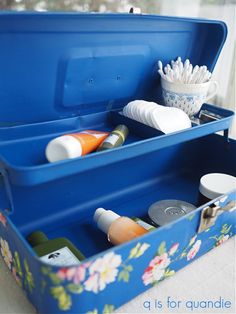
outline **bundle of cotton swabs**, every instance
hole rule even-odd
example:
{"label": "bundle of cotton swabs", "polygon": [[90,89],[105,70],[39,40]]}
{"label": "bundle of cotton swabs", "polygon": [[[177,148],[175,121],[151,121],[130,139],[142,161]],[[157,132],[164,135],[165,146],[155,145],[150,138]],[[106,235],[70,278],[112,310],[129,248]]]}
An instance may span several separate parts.
{"label": "bundle of cotton swabs", "polygon": [[176,61],[171,60],[171,64],[172,65],[168,64],[163,69],[163,65],[161,61],[158,61],[158,65],[159,69],[158,71],[162,78],[170,82],[186,84],[198,84],[208,82],[211,77],[212,74],[208,70],[206,66],[197,66],[199,65],[194,66],[190,63],[189,59],[186,59],[184,63],[181,61],[181,57],[178,57]]}

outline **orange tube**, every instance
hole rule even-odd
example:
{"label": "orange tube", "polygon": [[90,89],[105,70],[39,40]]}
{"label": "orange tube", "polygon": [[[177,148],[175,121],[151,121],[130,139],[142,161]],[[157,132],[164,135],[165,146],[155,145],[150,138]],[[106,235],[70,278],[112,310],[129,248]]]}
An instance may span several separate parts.
{"label": "orange tube", "polygon": [[80,142],[82,149],[82,155],[85,155],[95,150],[106,138],[109,134],[108,132],[103,132],[90,130],[86,130],[79,133],[70,134],[70,136],[72,136],[76,138]]}
{"label": "orange tube", "polygon": [[79,133],[69,134],[64,135],[54,139],[50,141],[46,148],[46,156],[49,162],[53,162],[61,160],[79,157],[87,154],[97,149],[100,144],[104,141],[109,134],[108,132],[104,132],[91,130],[86,130]]}

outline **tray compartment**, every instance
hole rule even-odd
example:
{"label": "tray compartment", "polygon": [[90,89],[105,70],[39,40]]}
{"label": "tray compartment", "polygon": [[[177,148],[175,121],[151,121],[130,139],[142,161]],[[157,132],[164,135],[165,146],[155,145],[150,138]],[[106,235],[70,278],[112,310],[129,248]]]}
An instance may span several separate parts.
{"label": "tray compartment", "polygon": [[[228,130],[231,121],[234,113],[228,110],[205,104],[203,108],[217,113],[223,117],[220,120],[203,124],[198,126],[193,124],[192,128],[172,133],[167,135],[155,129],[123,116],[119,114],[120,110],[100,113],[54,121],[7,128],[0,128],[0,136],[2,136],[2,140],[0,144],[1,156],[0,168],[7,169],[11,183],[19,185],[33,185],[49,181],[85,171],[127,159],[140,156],[144,153],[154,152],[160,149],[209,134],[221,130]],[[50,140],[56,137],[64,134],[78,132],[87,129],[91,129],[107,131],[111,131],[116,125],[122,123],[126,124],[131,131],[124,145],[118,148],[98,153],[92,153],[88,155],[70,160],[53,163],[48,163],[45,156],[45,149]]]}
{"label": "tray compartment", "polygon": [[[147,211],[150,205],[158,200],[167,199],[181,199],[196,204],[198,184],[198,178],[195,178],[190,175],[177,175],[154,179],[149,182],[141,183],[140,186],[134,187],[134,191],[128,193],[124,191],[120,197],[114,197],[110,200],[98,201],[91,205],[85,204],[81,206],[78,206],[74,212],[70,214],[70,209],[68,209],[68,215],[55,219],[52,224],[48,221],[48,225],[43,222],[39,222],[38,229],[42,230],[52,239],[62,235],[71,240],[83,253],[86,257],[90,257],[107,249],[113,247],[107,240],[107,236],[99,230],[93,222],[93,215],[97,205],[103,206],[108,209],[111,209],[121,215],[125,215],[131,217],[133,216],[147,219]],[[18,228],[25,234],[34,230],[35,226],[29,226]]]}
{"label": "tray compartment", "polygon": [[[105,112],[87,116],[67,119],[63,125],[61,120],[38,124],[21,127],[15,127],[9,130],[9,133],[5,132],[6,137],[8,137],[5,141],[3,140],[1,147],[1,153],[2,157],[10,166],[15,168],[26,167],[31,167],[43,165],[49,165],[49,164],[45,156],[45,150],[48,143],[53,139],[61,135],[71,133],[76,133],[88,129],[106,131],[110,132],[117,126],[118,122],[112,118],[116,114],[111,112]],[[130,132],[123,146],[134,143],[163,134],[163,133],[150,127],[129,119],[127,126],[130,127]],[[20,133],[20,137],[18,138],[14,135]],[[90,156],[95,156],[95,152],[90,154]],[[80,158],[76,158],[77,162],[84,156]]]}

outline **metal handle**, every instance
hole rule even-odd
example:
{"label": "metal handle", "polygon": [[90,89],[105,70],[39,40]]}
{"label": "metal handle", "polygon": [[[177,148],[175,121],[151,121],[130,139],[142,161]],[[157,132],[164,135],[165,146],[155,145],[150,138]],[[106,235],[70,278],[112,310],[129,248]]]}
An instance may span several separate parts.
{"label": "metal handle", "polygon": [[236,202],[234,199],[224,206],[219,206],[218,202],[206,207],[204,207],[201,213],[200,222],[198,229],[198,233],[200,233],[206,230],[216,223],[214,222],[216,221],[218,216],[224,212],[230,212],[236,209]]}

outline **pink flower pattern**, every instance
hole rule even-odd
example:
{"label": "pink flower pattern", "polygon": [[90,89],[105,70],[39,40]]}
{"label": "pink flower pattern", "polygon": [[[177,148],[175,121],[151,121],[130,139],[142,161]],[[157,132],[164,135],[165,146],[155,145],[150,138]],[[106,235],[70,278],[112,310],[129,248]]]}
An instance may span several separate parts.
{"label": "pink flower pattern", "polygon": [[1,212],[0,214],[0,221],[5,228],[7,224],[7,221],[5,217]]}
{"label": "pink flower pattern", "polygon": [[179,246],[179,243],[176,243],[170,248],[169,253],[170,256],[174,255],[177,251]]}
{"label": "pink flower pattern", "polygon": [[170,258],[169,258],[167,253],[165,253],[160,256],[157,256],[153,258],[149,264],[149,265],[145,270],[143,275],[142,278],[144,285],[150,285],[148,284],[154,283],[161,280],[164,276],[166,268],[169,266],[170,262]]}
{"label": "pink flower pattern", "polygon": [[229,234],[225,235],[220,239],[218,239],[220,240],[216,242],[216,246],[217,246],[221,245],[229,239],[229,235],[227,235]]}
{"label": "pink flower pattern", "polygon": [[100,291],[104,290],[107,284],[109,284],[115,281],[117,276],[119,272],[118,267],[121,265],[122,261],[121,256],[113,253],[114,252],[110,252],[99,258],[93,263],[91,265],[89,269],[89,274],[90,274],[89,278],[85,281],[85,290],[90,291],[94,291],[92,292],[97,293]]}
{"label": "pink flower pattern", "polygon": [[13,258],[11,251],[9,247],[9,245],[7,241],[1,238],[0,239],[0,251],[3,258],[8,268],[11,270]]}
{"label": "pink flower pattern", "polygon": [[57,272],[57,276],[61,279],[64,280],[71,281],[75,284],[79,284],[85,279],[86,273],[86,269],[89,267],[90,263],[86,263],[76,267],[66,268],[62,268]]}
{"label": "pink flower pattern", "polygon": [[17,271],[15,267],[12,268],[12,273],[15,280],[16,280],[17,284],[21,286],[22,285],[21,280],[17,273]]}
{"label": "pink flower pattern", "polygon": [[190,250],[189,251],[187,255],[187,259],[188,261],[194,258],[198,252],[200,248],[201,244],[201,240],[197,240]]}

